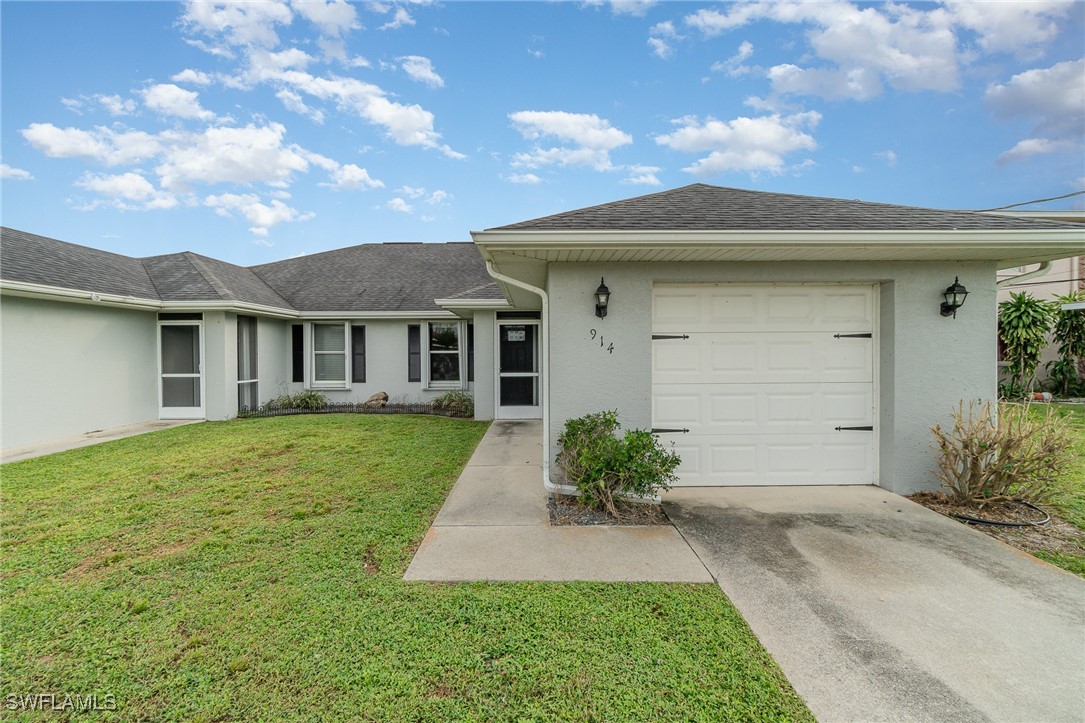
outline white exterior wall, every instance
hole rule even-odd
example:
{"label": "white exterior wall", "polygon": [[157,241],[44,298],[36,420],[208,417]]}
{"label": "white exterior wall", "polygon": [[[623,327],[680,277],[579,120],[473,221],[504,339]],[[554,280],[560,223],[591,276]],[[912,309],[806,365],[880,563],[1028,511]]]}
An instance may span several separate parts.
{"label": "white exterior wall", "polygon": [[158,418],[157,371],[157,322],[155,313],[87,304],[67,303],[4,295],[0,301],[0,393],[0,443],[5,449]]}
{"label": "white exterior wall", "polygon": [[258,317],[257,328],[258,395],[261,404],[289,392],[291,388],[291,321]]}
{"label": "white exterior wall", "polygon": [[[879,359],[879,478],[881,486],[902,494],[938,487],[932,475],[935,464],[930,426],[948,421],[951,408],[961,399],[992,399],[996,396],[995,353],[995,269],[993,263],[893,262],[835,263],[793,262],[785,263],[652,263],[550,264],[548,282],[550,301],[550,426],[553,445],[568,419],[616,407],[624,429],[651,427],[651,308],[653,283],[826,283],[835,282],[878,283],[880,329],[876,331]],[[941,294],[957,275],[971,293],[956,319],[940,316]],[[612,294],[607,318],[595,317],[593,293],[603,276]],[[613,342],[614,352],[605,350]]]}
{"label": "white exterior wall", "polygon": [[[378,319],[357,319],[349,321],[353,325],[363,325],[366,329],[366,383],[352,382],[349,389],[332,389],[320,388],[316,390],[324,394],[331,403],[363,402],[377,392],[386,392],[392,402],[416,403],[427,402],[449,390],[445,389],[429,390],[423,388],[422,382],[408,382],[408,350],[407,327],[411,324],[423,325],[421,343],[426,344],[424,323],[428,321],[448,322],[449,318],[439,319],[398,320]],[[289,383],[291,394],[308,389],[312,351],[307,331],[306,336],[306,383]],[[289,379],[290,349],[290,333],[288,329],[285,350],[286,378]],[[492,335],[492,327],[481,329],[476,321],[475,325],[476,346],[480,333]],[[476,349],[476,378],[480,379],[479,354]],[[474,395],[475,384],[470,382],[467,391]]]}

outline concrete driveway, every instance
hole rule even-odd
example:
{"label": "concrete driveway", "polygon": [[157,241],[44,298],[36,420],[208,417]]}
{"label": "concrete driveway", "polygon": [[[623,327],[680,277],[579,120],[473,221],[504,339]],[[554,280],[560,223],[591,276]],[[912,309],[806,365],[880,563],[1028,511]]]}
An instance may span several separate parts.
{"label": "concrete driveway", "polygon": [[1085,582],[896,495],[871,487],[776,488],[678,489],[664,496],[665,510],[820,721],[920,720],[925,721],[1085,721]]}

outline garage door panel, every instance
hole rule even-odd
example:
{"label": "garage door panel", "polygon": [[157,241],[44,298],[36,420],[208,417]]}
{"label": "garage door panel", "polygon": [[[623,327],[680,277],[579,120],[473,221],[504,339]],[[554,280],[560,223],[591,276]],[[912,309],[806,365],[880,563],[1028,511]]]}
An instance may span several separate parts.
{"label": "garage door panel", "polygon": [[787,435],[754,436],[726,435],[682,435],[683,439],[675,442],[674,449],[683,459],[677,471],[681,481],[675,486],[707,486],[738,485],[745,486],[874,484],[873,453],[868,439],[858,438],[853,441],[840,440],[824,435],[797,442]]}
{"label": "garage door panel", "polygon": [[656,332],[785,331],[801,329],[813,331],[866,331],[873,328],[874,303],[869,287],[802,286],[784,287],[770,285],[746,287],[726,285],[681,286],[657,286],[654,291],[653,328]]}
{"label": "garage door panel", "polygon": [[728,385],[709,385],[685,384],[653,386],[653,426],[663,428],[688,428],[691,434],[822,434],[835,431],[835,426],[857,426],[872,425],[874,405],[871,384],[824,384],[815,389],[803,384],[752,385],[740,390]]}
{"label": "garage door panel", "polygon": [[689,339],[668,339],[654,341],[652,349],[653,383],[769,383],[792,382],[871,382],[873,378],[873,346],[870,339],[837,339],[826,333],[795,332],[791,334],[713,333],[689,333]]}

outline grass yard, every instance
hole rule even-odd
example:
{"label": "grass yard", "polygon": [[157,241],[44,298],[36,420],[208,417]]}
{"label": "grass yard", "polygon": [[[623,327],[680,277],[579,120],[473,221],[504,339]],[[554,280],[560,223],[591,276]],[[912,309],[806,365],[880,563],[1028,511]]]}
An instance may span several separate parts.
{"label": "grass yard", "polygon": [[249,719],[579,720],[812,720],[807,709],[716,585],[486,583],[447,585],[402,582],[401,575],[486,425],[437,417],[317,415],[190,425],[3,467],[0,564],[0,694],[113,694],[122,719],[207,720]]}
{"label": "grass yard", "polygon": [[[1064,482],[1064,491],[1052,504],[1061,517],[1081,530],[1085,530],[1085,405],[1056,405],[1056,412],[1067,421],[1074,433],[1076,457],[1074,468]],[[1085,577],[1085,549],[1081,549],[1078,553],[1059,553],[1038,551],[1037,556],[1060,567]],[[1034,414],[1043,414],[1043,405],[1035,405],[1032,410]]]}

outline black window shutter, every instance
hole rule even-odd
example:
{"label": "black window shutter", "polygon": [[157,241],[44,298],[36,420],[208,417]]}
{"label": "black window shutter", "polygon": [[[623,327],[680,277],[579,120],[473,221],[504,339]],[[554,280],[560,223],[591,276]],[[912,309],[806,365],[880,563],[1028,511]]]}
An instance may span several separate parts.
{"label": "black window shutter", "polygon": [[468,382],[474,382],[474,324],[467,324],[467,345],[468,359],[467,363],[468,373]]}
{"label": "black window shutter", "polygon": [[408,336],[408,382],[414,382],[421,381],[421,361],[420,338],[420,325],[413,324],[407,326]]}
{"label": "black window shutter", "polygon": [[366,380],[366,357],[365,334],[365,326],[359,325],[353,325],[351,329],[352,371],[352,382],[364,383]]}
{"label": "black window shutter", "polygon": [[304,359],[303,326],[300,324],[292,324],[292,382],[304,382]]}

